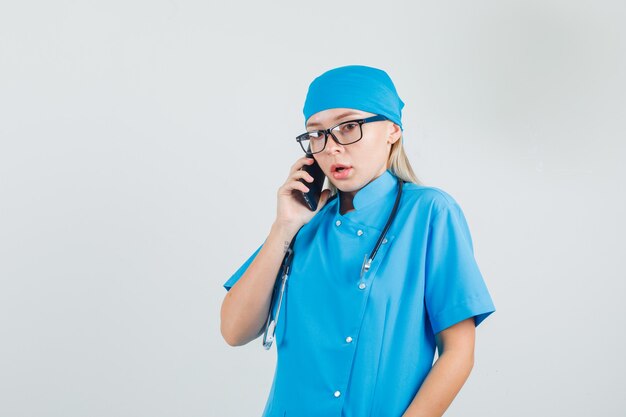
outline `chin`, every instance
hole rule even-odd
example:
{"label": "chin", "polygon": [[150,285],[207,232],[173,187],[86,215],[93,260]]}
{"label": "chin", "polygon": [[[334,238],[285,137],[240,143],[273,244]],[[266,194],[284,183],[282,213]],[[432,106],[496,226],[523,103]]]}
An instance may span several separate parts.
{"label": "chin", "polygon": [[347,181],[343,181],[338,184],[334,183],[332,184],[336,187],[338,191],[340,191],[344,193],[348,193],[355,192],[361,189],[366,184],[354,184],[359,180],[351,180]]}

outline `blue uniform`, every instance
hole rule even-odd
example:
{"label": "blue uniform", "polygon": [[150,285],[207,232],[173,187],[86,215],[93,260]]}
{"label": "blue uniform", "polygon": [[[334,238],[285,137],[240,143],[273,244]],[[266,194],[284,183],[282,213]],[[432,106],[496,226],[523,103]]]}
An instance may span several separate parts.
{"label": "blue uniform", "polygon": [[[398,213],[369,270],[361,282],[360,273],[365,255],[369,255],[392,210],[397,188],[397,178],[388,170],[356,193],[353,203],[355,210],[342,215],[339,211],[339,198],[332,199],[298,233],[294,246],[294,258],[276,329],[277,363],[273,382],[263,416],[331,417],[400,416],[408,407],[431,368],[436,347],[434,335],[459,321],[473,317],[477,326],[495,309],[474,257],[470,232],[460,207],[450,195],[437,188],[405,183]],[[229,290],[242,275],[259,251],[260,247],[223,286]]]}

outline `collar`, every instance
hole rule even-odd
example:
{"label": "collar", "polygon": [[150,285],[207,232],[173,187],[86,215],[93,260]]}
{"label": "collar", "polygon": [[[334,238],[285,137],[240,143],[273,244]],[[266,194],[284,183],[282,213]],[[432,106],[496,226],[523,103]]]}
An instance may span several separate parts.
{"label": "collar", "polygon": [[[364,208],[395,191],[398,179],[393,175],[388,168],[384,173],[367,184],[356,193],[353,200],[353,205],[356,211]],[[337,212],[339,212],[339,200],[338,198],[337,207]],[[338,194],[342,192],[338,190]]]}

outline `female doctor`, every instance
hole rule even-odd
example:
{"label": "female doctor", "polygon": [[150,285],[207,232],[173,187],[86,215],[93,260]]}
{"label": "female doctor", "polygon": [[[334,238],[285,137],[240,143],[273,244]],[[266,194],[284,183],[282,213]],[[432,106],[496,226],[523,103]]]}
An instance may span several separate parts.
{"label": "female doctor", "polygon": [[[291,166],[288,177],[278,190],[277,213],[266,240],[223,286],[228,290],[221,307],[221,332],[228,345],[241,346],[263,335],[264,341],[275,339],[277,350],[276,371],[263,416],[365,417],[442,416],[470,374],[474,359],[475,329],[495,308],[474,257],[471,236],[462,210],[453,198],[441,189],[420,185],[403,150],[401,112],[404,105],[386,71],[370,67],[353,65],[332,69],[317,77],[309,86],[304,107],[306,133],[298,136],[298,142],[314,158],[301,157]],[[313,178],[301,168],[316,161],[330,182],[330,189],[324,190],[314,212],[304,205],[296,193],[308,191]],[[292,262],[286,275],[280,272],[286,253]],[[269,327],[268,312],[273,322]]]}

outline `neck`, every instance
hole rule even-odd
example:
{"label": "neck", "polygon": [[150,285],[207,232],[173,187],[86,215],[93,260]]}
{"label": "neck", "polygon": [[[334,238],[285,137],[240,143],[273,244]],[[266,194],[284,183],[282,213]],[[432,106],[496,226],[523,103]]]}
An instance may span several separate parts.
{"label": "neck", "polygon": [[348,212],[355,210],[353,203],[354,195],[357,193],[353,192],[339,192],[340,212],[342,215]]}

